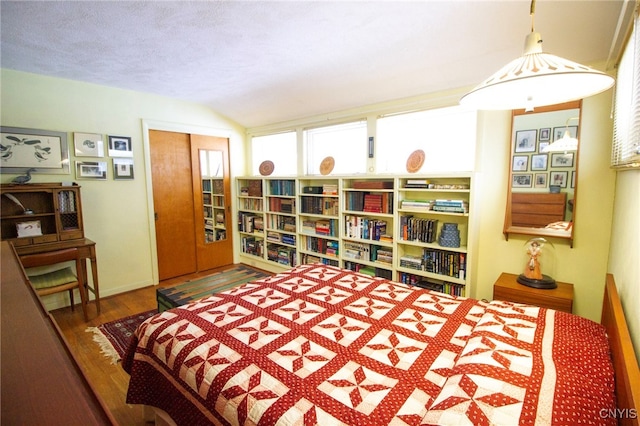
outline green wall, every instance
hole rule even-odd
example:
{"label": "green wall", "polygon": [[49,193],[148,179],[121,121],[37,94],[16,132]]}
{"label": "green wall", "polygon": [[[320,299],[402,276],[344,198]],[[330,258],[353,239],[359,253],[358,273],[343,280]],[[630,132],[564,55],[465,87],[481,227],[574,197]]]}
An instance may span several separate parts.
{"label": "green wall", "polygon": [[[132,136],[136,178],[132,181],[114,181],[111,168],[106,181],[77,181],[82,185],[86,235],[97,242],[102,295],[114,294],[152,284],[154,280],[154,237],[150,231],[151,205],[148,198],[152,190],[145,161],[143,124],[145,120],[196,129],[221,130],[230,134],[233,177],[245,174],[245,129],[205,107],[153,95],[5,70],[0,73],[2,85],[0,123],[7,126],[34,128],[68,132],[71,141],[73,131]],[[616,194],[616,172],[609,168],[611,129],[610,111],[611,95],[611,91],[584,100],[583,108],[578,186],[579,205],[576,217],[574,249],[562,241],[554,242],[557,256],[556,279],[575,284],[575,313],[599,321],[606,271],[615,273],[637,345],[639,302],[638,241],[638,172],[624,172],[618,178],[618,189]],[[509,166],[510,112],[480,112],[477,147],[475,195],[479,209],[474,214],[477,227],[474,279],[471,297],[491,299],[492,285],[501,272],[520,273],[523,266],[522,246],[528,237],[511,236],[507,242],[502,233]],[[375,105],[349,111],[342,117],[368,115],[377,110]],[[35,175],[34,181],[60,181],[63,177],[52,175]],[[432,103],[439,106],[453,105],[450,92],[446,101],[435,99]],[[14,175],[1,175],[2,182],[8,182]],[[630,235],[628,222],[631,218],[634,223]],[[73,173],[65,179],[76,179]]]}
{"label": "green wall", "polygon": [[[82,132],[131,137],[134,157],[134,180],[114,180],[111,158],[80,158],[86,161],[108,161],[108,180],[75,180],[75,158],[71,149],[71,175],[54,175],[34,174],[33,182],[54,182],[73,180],[81,185],[85,235],[97,243],[98,268],[101,296],[106,296],[154,284],[155,263],[153,255],[155,240],[150,228],[152,209],[148,196],[152,189],[145,157],[143,122],[150,121],[210,133],[219,132],[230,138],[231,164],[232,173],[244,174],[244,129],[204,106],[153,95],[2,69],[0,76],[1,85],[0,122],[3,126],[31,128],[67,132],[70,148],[73,148],[73,132]],[[51,296],[44,300],[48,307],[60,307],[64,300]],[[2,183],[8,183],[15,175],[1,174]]]}

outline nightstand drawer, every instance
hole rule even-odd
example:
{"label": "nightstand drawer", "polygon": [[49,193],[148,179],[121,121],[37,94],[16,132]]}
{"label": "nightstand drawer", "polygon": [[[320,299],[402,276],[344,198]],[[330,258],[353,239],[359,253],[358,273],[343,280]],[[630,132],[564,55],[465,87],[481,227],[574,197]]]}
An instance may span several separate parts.
{"label": "nightstand drawer", "polygon": [[517,275],[514,274],[502,273],[494,285],[493,295],[493,299],[502,300],[518,303],[523,303],[546,308],[572,313],[573,301],[573,284],[557,282],[558,287],[555,289],[538,289],[525,286],[517,282]]}

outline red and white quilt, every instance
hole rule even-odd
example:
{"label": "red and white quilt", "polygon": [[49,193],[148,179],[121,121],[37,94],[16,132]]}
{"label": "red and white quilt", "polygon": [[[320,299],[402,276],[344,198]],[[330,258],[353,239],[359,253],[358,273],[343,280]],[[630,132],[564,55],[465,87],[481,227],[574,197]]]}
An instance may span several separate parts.
{"label": "red and white quilt", "polygon": [[126,403],[151,405],[165,410],[178,424],[267,425],[415,425],[608,424],[599,414],[615,407],[613,370],[606,335],[601,325],[577,316],[536,307],[496,301],[490,303],[442,294],[321,264],[301,266],[151,317],[137,329],[136,341],[125,358],[124,367],[131,375]]}

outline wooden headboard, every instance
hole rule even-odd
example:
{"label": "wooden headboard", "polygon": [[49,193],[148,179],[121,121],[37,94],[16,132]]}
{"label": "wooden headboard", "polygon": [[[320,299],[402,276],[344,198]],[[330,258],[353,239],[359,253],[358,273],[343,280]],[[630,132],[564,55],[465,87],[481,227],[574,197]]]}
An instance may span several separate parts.
{"label": "wooden headboard", "polygon": [[511,195],[511,221],[513,226],[532,227],[544,227],[549,224],[555,222],[564,221],[566,198],[566,193],[562,192],[558,193],[536,193],[514,192]]}
{"label": "wooden headboard", "polygon": [[610,344],[612,359],[615,372],[617,403],[618,411],[616,415],[621,425],[638,425],[640,414],[640,371],[621,304],[613,276],[607,273],[601,321],[606,328]]}

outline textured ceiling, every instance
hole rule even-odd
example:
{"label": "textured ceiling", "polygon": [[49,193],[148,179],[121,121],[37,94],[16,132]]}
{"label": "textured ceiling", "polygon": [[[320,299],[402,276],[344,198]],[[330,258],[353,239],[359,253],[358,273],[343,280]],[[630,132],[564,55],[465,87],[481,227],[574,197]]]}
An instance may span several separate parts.
{"label": "textured ceiling", "polygon": [[[237,1],[90,1],[12,2],[1,0],[1,66],[5,68],[162,95],[203,104],[249,128],[386,101],[477,84],[522,52],[525,36],[530,30],[529,1]],[[622,0],[564,1],[541,0],[536,3],[535,29],[542,34],[545,51],[588,65],[609,60],[620,14],[631,2]]]}

